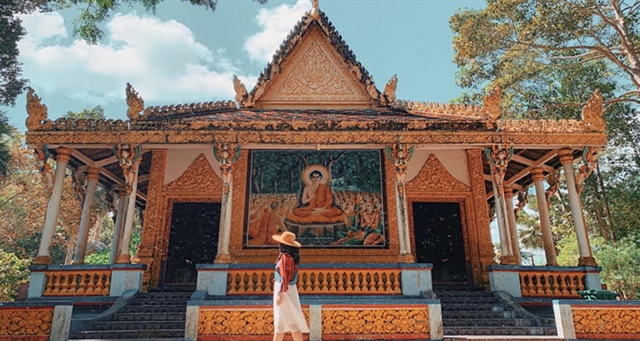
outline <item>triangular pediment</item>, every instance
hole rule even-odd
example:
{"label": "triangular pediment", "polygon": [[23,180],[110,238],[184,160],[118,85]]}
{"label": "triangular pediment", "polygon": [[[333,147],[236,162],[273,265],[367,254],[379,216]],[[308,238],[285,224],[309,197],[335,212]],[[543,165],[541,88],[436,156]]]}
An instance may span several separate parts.
{"label": "triangular pediment", "polygon": [[380,92],[376,87],[372,78],[360,63],[356,61],[355,56],[323,13],[319,12],[314,14],[308,12],[293,30],[274,56],[273,60],[261,74],[255,88],[248,94],[240,82],[236,83],[237,100],[241,107],[252,107],[258,109],[368,109],[387,105],[391,102],[386,94]]}

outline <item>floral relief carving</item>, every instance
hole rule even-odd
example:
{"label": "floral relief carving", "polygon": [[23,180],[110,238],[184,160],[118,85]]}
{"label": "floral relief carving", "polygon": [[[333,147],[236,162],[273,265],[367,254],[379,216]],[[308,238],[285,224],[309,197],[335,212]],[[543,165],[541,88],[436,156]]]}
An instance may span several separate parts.
{"label": "floral relief carving", "polygon": [[339,309],[333,310],[329,307],[323,308],[322,315],[322,335],[370,335],[383,334],[387,335],[392,334],[429,334],[429,318],[427,308],[406,309],[396,308],[367,310],[349,309]]}
{"label": "floral relief carving", "polygon": [[423,193],[430,192],[466,192],[470,190],[469,186],[459,181],[452,175],[449,172],[434,154],[430,154],[425,164],[417,176],[409,182],[407,183],[406,188],[407,196],[419,196]]}
{"label": "floral relief carving", "polygon": [[182,192],[197,193],[200,196],[207,194],[219,197],[223,187],[222,182],[211,166],[204,154],[200,154],[180,177],[167,185],[166,186],[166,191],[169,195],[171,193]]}
{"label": "floral relief carving", "polygon": [[24,307],[25,308],[5,309],[0,310],[0,335],[9,336],[47,336],[50,334],[53,317],[53,308],[46,308]]}
{"label": "floral relief carving", "polygon": [[579,338],[594,338],[594,334],[635,335],[636,339],[640,339],[640,307],[616,308],[610,307],[599,309],[583,309],[574,307],[572,312],[576,335]]}
{"label": "floral relief carving", "polygon": [[[268,335],[273,335],[274,330],[272,309],[253,309],[249,311],[245,310],[227,309],[210,309],[204,308],[200,310],[198,325],[198,336],[245,336]],[[309,325],[309,310],[303,307],[303,313]]]}

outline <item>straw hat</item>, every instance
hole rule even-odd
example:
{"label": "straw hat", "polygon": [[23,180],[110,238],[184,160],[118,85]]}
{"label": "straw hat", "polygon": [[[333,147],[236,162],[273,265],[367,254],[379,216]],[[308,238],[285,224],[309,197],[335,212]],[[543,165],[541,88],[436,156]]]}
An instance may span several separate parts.
{"label": "straw hat", "polygon": [[299,248],[302,247],[300,243],[296,241],[296,236],[293,232],[286,231],[279,235],[274,235],[273,234],[272,239],[280,243]]}

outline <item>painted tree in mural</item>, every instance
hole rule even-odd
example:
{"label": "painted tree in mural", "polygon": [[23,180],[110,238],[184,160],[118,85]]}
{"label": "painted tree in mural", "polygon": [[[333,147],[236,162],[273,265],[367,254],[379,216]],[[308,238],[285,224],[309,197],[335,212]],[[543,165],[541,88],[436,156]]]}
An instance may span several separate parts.
{"label": "painted tree in mural", "polygon": [[[484,90],[495,82],[502,86],[504,92],[502,104],[504,118],[558,119],[579,118],[580,109],[595,90],[599,89],[604,98],[609,148],[600,158],[600,164],[592,176],[588,178],[582,194],[587,222],[592,238],[603,238],[608,244],[619,242],[632,248],[637,238],[635,230],[640,214],[636,209],[640,196],[640,121],[637,110],[640,99],[640,58],[636,44],[638,44],[640,6],[635,1],[607,0],[547,0],[488,0],[485,9],[461,10],[449,20],[454,34],[455,61],[459,68],[457,83],[467,90],[457,101],[469,103],[480,103]],[[635,294],[640,290],[640,285],[630,284],[623,288],[613,273],[634,273],[637,278],[640,273],[621,266],[604,270],[604,279],[612,288]],[[614,259],[610,247],[594,248],[596,259]],[[559,243],[560,255],[559,261],[570,252],[572,236],[567,235],[568,241]],[[552,205],[552,210],[562,210],[562,205]],[[560,218],[563,212],[551,213]]]}

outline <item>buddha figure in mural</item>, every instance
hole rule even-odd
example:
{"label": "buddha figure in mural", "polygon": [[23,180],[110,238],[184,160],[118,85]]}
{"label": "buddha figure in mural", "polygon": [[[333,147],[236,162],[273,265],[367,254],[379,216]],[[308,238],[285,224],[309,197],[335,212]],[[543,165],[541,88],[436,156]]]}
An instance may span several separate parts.
{"label": "buddha figure in mural", "polygon": [[286,219],[291,222],[299,224],[311,224],[316,223],[327,224],[344,222],[344,214],[342,210],[335,205],[332,189],[329,184],[330,176],[328,169],[321,165],[310,165],[303,170],[301,175],[304,187],[300,196],[298,206],[287,214]]}

